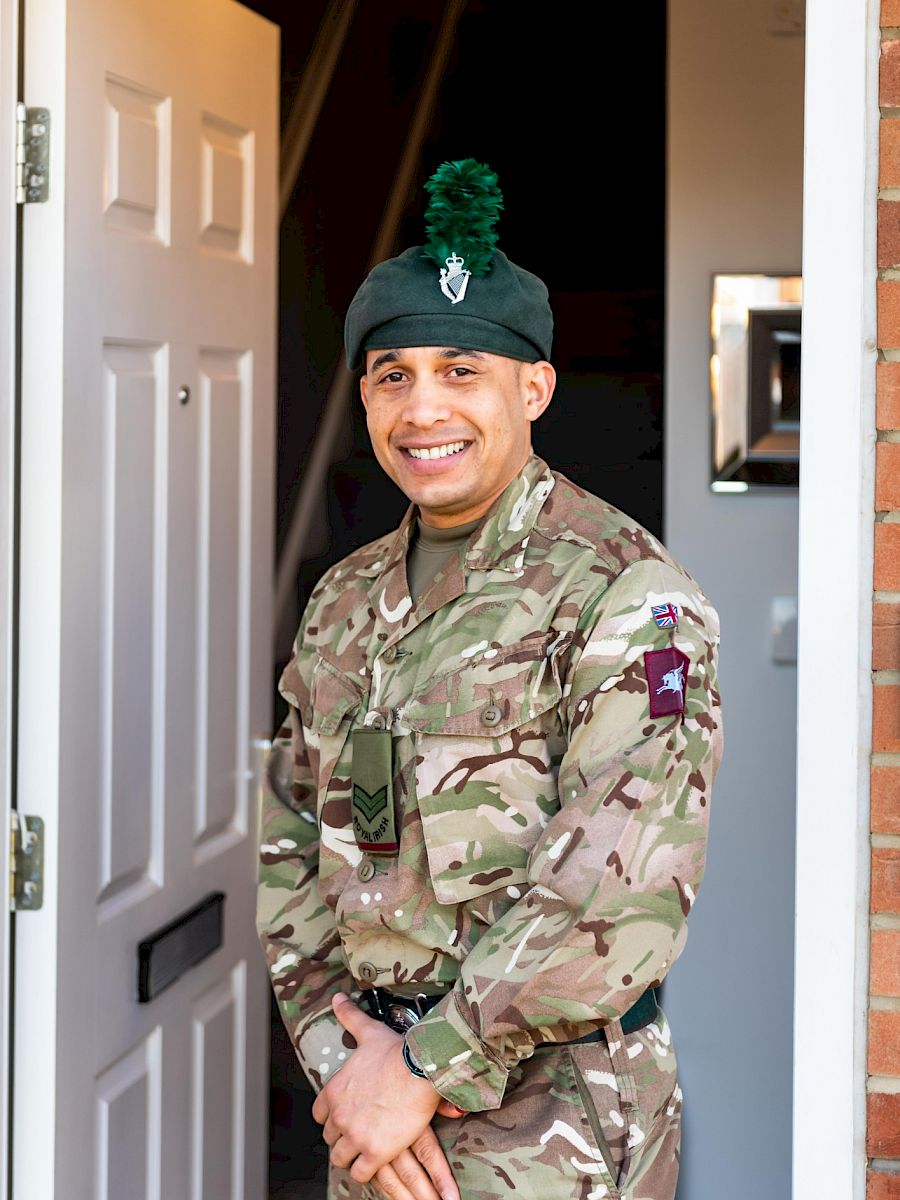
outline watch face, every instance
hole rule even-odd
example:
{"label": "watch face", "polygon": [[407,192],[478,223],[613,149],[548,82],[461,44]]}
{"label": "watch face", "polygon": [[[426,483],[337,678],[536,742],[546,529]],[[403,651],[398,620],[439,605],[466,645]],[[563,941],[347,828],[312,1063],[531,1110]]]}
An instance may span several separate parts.
{"label": "watch face", "polygon": [[411,1028],[420,1020],[419,1014],[413,1008],[395,1003],[388,1006],[386,1019],[386,1023],[398,1032],[402,1033]]}

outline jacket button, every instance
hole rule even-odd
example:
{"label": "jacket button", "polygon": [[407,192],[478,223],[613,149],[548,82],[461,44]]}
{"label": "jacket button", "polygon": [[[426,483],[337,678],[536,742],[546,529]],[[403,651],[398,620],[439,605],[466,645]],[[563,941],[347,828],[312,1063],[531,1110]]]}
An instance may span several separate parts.
{"label": "jacket button", "polygon": [[500,709],[497,705],[491,704],[483,710],[481,717],[482,723],[488,726],[495,726],[499,724],[502,718],[502,713]]}
{"label": "jacket button", "polygon": [[359,864],[357,868],[357,875],[359,880],[364,883],[370,881],[376,873],[376,868],[371,859],[365,858]]}
{"label": "jacket button", "polygon": [[395,661],[397,654],[396,646],[392,645],[385,649],[382,656],[383,661],[389,664],[393,663]]}
{"label": "jacket button", "polygon": [[363,982],[368,983],[374,983],[377,978],[379,973],[376,967],[372,964],[368,962],[361,962],[357,969],[359,979]]}
{"label": "jacket button", "polygon": [[386,719],[381,713],[375,712],[365,721],[365,726],[376,731],[384,731],[386,728]]}

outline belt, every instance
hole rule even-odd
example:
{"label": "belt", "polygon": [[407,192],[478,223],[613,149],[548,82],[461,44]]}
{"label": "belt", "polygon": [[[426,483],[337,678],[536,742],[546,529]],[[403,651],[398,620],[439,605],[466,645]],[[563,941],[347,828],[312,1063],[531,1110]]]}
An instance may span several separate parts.
{"label": "belt", "polygon": [[[421,993],[412,998],[398,996],[382,988],[369,988],[362,993],[372,1016],[400,1033],[405,1033],[442,1000],[447,993],[431,996]],[[629,1034],[647,1026],[655,1019],[659,1011],[654,990],[650,988],[645,991],[620,1019],[623,1033]],[[601,1027],[579,1038],[564,1042],[547,1042],[538,1044],[548,1046],[575,1045],[599,1040],[606,1035]]]}
{"label": "belt", "polygon": [[[660,1011],[658,1007],[654,990],[652,988],[646,990],[631,1007],[619,1018],[623,1034],[628,1035],[645,1027],[654,1021]],[[547,1046],[576,1045],[600,1040],[606,1036],[605,1027],[601,1027],[579,1038],[564,1042],[545,1042],[538,1045]]]}
{"label": "belt", "polygon": [[375,987],[365,990],[363,994],[371,1015],[399,1033],[405,1033],[444,998],[445,993],[430,996],[422,992],[411,998],[398,996],[382,988]]}

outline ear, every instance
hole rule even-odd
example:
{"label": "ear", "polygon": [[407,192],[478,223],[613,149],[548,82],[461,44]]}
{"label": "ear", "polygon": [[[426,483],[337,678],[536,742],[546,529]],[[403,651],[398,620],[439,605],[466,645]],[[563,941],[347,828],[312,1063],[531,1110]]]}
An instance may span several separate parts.
{"label": "ear", "polygon": [[367,374],[364,372],[360,377],[359,383],[361,400],[364,408],[367,412],[368,406],[367,388],[368,382]]}
{"label": "ear", "polygon": [[541,360],[535,363],[525,364],[522,369],[522,384],[524,391],[526,420],[533,422],[539,418],[551,401],[556,383],[556,373],[554,367],[547,361]]}

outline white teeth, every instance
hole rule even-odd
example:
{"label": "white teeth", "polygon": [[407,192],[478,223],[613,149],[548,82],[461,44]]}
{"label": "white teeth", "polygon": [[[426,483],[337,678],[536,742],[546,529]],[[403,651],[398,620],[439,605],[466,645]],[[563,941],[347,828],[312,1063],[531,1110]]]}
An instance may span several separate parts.
{"label": "white teeth", "polygon": [[439,446],[421,449],[411,448],[407,448],[409,453],[412,457],[421,460],[442,458],[460,452],[468,444],[464,441],[460,441]]}

